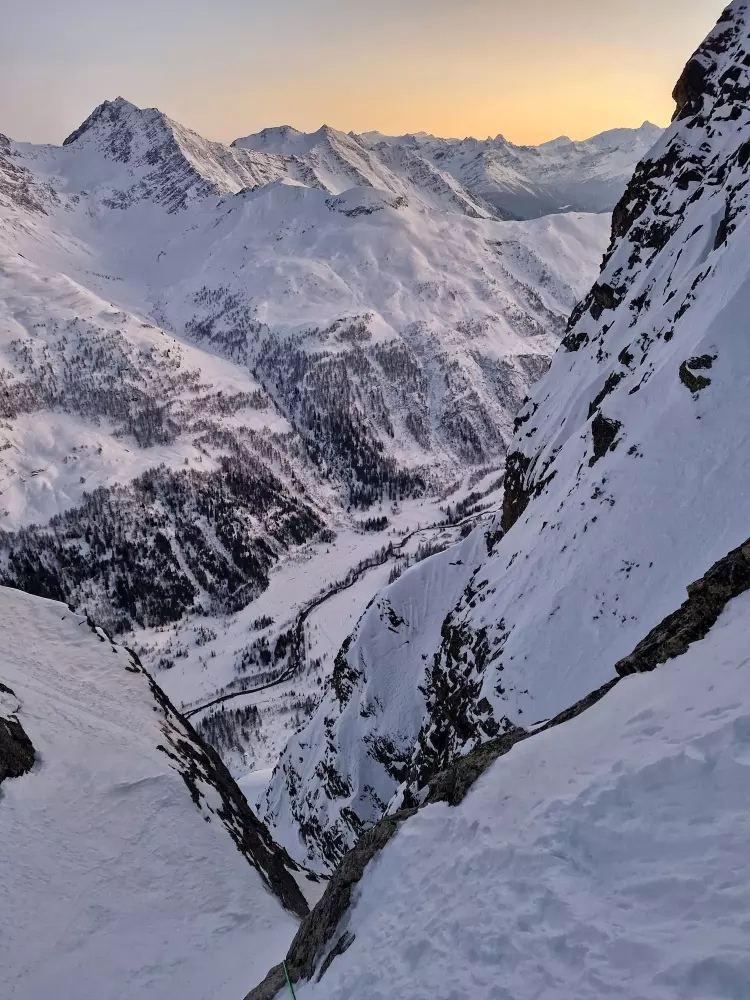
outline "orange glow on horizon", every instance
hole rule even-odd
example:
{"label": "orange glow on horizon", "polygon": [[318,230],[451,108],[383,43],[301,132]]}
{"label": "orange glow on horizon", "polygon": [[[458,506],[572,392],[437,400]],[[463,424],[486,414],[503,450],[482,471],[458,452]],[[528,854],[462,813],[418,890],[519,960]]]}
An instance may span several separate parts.
{"label": "orange glow on horizon", "polygon": [[[526,0],[380,0],[377,6],[330,0],[255,0],[251,5],[243,0],[166,0],[164,11],[146,0],[137,0],[124,20],[114,5],[101,7],[101,18],[86,17],[87,0],[77,0],[63,18],[52,18],[43,34],[29,4],[12,8],[5,47],[0,39],[0,132],[33,142],[61,142],[102,100],[120,95],[142,107],[156,107],[207,138],[229,141],[269,126],[288,124],[308,133],[325,123],[344,131],[378,131],[389,134],[423,131],[446,137],[502,135],[518,144],[538,144],[564,134],[579,140],[611,128],[640,126],[646,119],[664,127],[672,115],[671,90],[686,61],[717,20],[726,0]],[[180,5],[181,17],[169,17],[167,7]],[[36,0],[55,11],[55,0]],[[115,30],[121,44],[112,49],[111,38]]]}

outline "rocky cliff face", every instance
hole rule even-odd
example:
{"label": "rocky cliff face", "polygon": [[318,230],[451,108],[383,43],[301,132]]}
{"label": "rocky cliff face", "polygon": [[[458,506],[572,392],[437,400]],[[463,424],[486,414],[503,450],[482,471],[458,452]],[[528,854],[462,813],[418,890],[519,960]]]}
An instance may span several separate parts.
{"label": "rocky cliff face", "polygon": [[452,755],[466,752],[499,732],[549,718],[615,676],[615,664],[682,602],[685,587],[750,535],[744,498],[750,485],[750,465],[740,442],[749,408],[745,386],[750,357],[745,329],[750,300],[750,256],[748,252],[750,19],[746,2],[733,3],[690,63],[676,91],[678,109],[674,123],[638,167],[614,215],[611,243],[597,282],[576,310],[549,373],[537,385],[519,414],[507,472],[505,510],[492,531],[471,535],[462,546],[416,567],[376,599],[339,655],[335,682],[310,725],[287,749],[269,790],[265,815],[291,849],[332,862],[379,815],[387,801],[412,796]]}
{"label": "rocky cliff face", "polygon": [[[697,298],[700,284],[711,279],[716,261],[710,254],[726,246],[746,208],[750,143],[747,133],[746,106],[750,95],[747,56],[747,10],[742,3],[726,9],[714,32],[688,62],[675,88],[675,125],[637,168],[613,214],[612,239],[600,278],[571,317],[563,346],[568,353],[593,348],[598,370],[608,369],[601,390],[590,403],[592,445],[596,453],[596,430],[603,434],[605,451],[614,444],[619,428],[604,415],[606,396],[623,393],[625,376],[639,370],[638,390],[656,370],[649,353],[672,340]],[[540,444],[540,403],[537,396],[518,415],[519,428],[531,420],[535,428],[517,436],[520,446],[510,453],[503,524],[507,531],[554,468],[554,462],[544,463],[552,449],[547,442]],[[704,375],[695,379],[692,372],[710,369],[715,359],[708,355],[683,361],[679,376],[686,388],[698,391],[706,386]],[[656,314],[664,323],[638,335],[617,354],[618,365],[609,364],[626,309],[628,330],[639,331]],[[685,257],[696,273],[690,287],[682,289],[680,279],[686,272]]]}

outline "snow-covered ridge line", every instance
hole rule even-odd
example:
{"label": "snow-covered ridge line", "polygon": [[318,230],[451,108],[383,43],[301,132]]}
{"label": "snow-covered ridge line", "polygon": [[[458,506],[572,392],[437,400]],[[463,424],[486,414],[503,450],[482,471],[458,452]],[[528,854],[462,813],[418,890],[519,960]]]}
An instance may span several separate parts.
{"label": "snow-covered ridge line", "polygon": [[311,134],[302,133],[290,127],[270,128],[234,141],[233,146],[270,154],[300,157],[312,163],[319,177],[334,176],[342,170],[361,183],[371,183],[395,191],[394,176],[406,181],[419,179],[422,185],[448,196],[448,203],[468,214],[495,215],[501,218],[531,218],[557,211],[610,211],[616,202],[635,163],[657,139],[663,130],[647,122],[637,129],[615,129],[576,143],[564,136],[539,146],[517,146],[500,136],[486,139],[445,139],[421,133],[393,137],[374,132],[348,135],[326,126]]}

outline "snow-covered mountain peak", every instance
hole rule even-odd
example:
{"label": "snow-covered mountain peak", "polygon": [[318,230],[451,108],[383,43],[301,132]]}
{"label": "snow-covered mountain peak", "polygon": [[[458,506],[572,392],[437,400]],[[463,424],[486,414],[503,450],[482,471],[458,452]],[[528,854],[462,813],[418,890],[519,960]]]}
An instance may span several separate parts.
{"label": "snow-covered mountain peak", "polygon": [[317,130],[307,133],[288,125],[265,128],[259,132],[235,139],[231,144],[232,147],[248,149],[286,156],[304,156],[321,143],[341,141],[345,142],[349,139],[357,139],[354,133],[345,133],[323,124]]}
{"label": "snow-covered mountain peak", "polygon": [[204,139],[155,108],[142,109],[122,98],[101,103],[76,130],[68,136],[61,147],[15,144],[15,155],[20,163],[28,162],[35,172],[46,176],[51,184],[66,195],[77,196],[96,191],[104,207],[123,209],[142,201],[156,201],[172,212],[179,211],[192,201],[234,193],[278,179],[287,173],[283,159],[250,150],[236,149]]}
{"label": "snow-covered mountain peak", "polygon": [[285,155],[292,155],[308,143],[308,134],[288,125],[263,128],[260,132],[236,139],[231,143],[232,147],[251,149],[262,152]]}
{"label": "snow-covered mountain peak", "polygon": [[86,119],[63,142],[64,146],[69,145],[78,140],[84,135],[95,130],[108,130],[119,127],[133,121],[136,116],[152,117],[164,117],[156,108],[143,110],[122,97],[118,97],[111,101],[106,100],[96,107]]}
{"label": "snow-covered mountain peak", "polygon": [[351,132],[345,133],[325,124],[315,132],[303,133],[286,126],[276,129],[266,129],[259,133],[235,140],[231,147],[275,154],[288,159],[288,170],[296,172],[302,181],[337,195],[356,187],[371,187],[408,200],[423,209],[438,209],[481,218],[497,217],[494,209],[464,189],[460,182],[408,148],[411,144],[393,144],[386,141],[375,143]]}

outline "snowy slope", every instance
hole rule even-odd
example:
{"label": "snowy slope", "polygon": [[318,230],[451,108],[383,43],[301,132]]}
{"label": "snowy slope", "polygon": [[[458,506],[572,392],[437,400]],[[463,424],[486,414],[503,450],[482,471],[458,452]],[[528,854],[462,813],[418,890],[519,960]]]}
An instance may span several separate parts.
{"label": "snowy slope", "polygon": [[430,805],[408,820],[368,866],[332,941],[347,933],[353,940],[316,983],[296,983],[299,1000],[346,1000],[354,996],[377,1000],[393,997],[525,1000],[554,997],[558,1000],[686,1000],[745,998],[750,977],[746,941],[750,909],[746,845],[750,829],[746,806],[750,792],[750,708],[749,687],[750,598],[746,594],[731,603],[707,638],[652,674],[629,677],[580,717],[518,744],[481,777],[460,806]]}
{"label": "snowy slope", "polygon": [[506,728],[547,719],[611,678],[615,664],[659,621],[681,604],[686,586],[750,534],[746,503],[750,480],[744,436],[750,418],[746,388],[750,359],[745,329],[750,303],[747,200],[750,72],[750,26],[746,3],[735,3],[687,69],[676,91],[678,118],[637,170],[614,216],[613,241],[598,282],[574,315],[562,348],[520,415],[506,474],[504,516],[488,531],[478,530],[457,548],[417,567],[378,597],[341,651],[329,690],[308,728],[291,742],[269,788],[265,815],[290,850],[335,859],[404,783],[415,789],[455,755]]}
{"label": "snowy slope", "polygon": [[0,993],[11,1000],[30,1000],[52,994],[65,1000],[177,996],[199,1000],[231,1000],[241,993],[250,969],[261,974],[271,954],[282,954],[306,908],[289,863],[247,807],[236,785],[125,649],[110,642],[105,633],[63,605],[0,588],[0,617],[3,640],[0,656],[0,730],[10,722],[20,726],[36,757],[29,772],[3,780],[0,789],[0,863],[3,873],[0,914]]}

